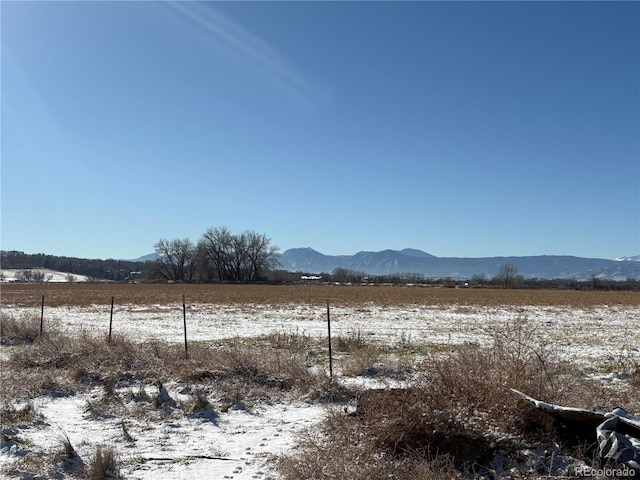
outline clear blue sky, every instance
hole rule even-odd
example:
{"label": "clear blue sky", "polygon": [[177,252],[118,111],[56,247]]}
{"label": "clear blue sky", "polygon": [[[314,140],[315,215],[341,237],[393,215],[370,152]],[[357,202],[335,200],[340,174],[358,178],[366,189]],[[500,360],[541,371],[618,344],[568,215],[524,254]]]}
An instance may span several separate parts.
{"label": "clear blue sky", "polygon": [[418,248],[438,256],[468,257],[555,254],[607,258],[640,253],[640,2],[206,2],[1,2],[1,8],[1,228],[1,249],[95,258],[134,258],[152,251],[156,240],[188,237],[196,243],[208,227],[225,226],[235,233],[250,229],[267,234],[280,249],[309,246],[326,254],[351,254],[361,250]]}

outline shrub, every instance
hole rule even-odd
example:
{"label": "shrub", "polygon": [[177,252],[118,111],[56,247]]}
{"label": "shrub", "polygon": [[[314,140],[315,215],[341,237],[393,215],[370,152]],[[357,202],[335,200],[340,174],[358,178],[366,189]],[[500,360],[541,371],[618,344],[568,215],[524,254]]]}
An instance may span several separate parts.
{"label": "shrub", "polygon": [[88,462],[85,467],[85,475],[88,480],[114,480],[122,478],[121,475],[119,461],[116,450],[112,446],[97,445],[96,448],[95,453]]}
{"label": "shrub", "polygon": [[[336,480],[386,480],[390,478],[398,480],[453,480],[463,478],[462,474],[456,469],[450,456],[442,454],[435,454],[425,461],[425,451],[420,448],[413,450],[407,450],[401,455],[394,454],[394,449],[386,449],[375,435],[378,429],[370,430],[364,425],[372,426],[370,422],[362,423],[362,417],[345,415],[336,409],[330,413],[324,423],[301,437],[294,454],[282,457],[278,461],[278,470],[283,480],[296,480],[302,478],[311,480],[329,478]],[[381,430],[390,425],[384,419],[380,418]]]}
{"label": "shrub", "polygon": [[63,432],[58,436],[59,447],[58,451],[54,453],[54,461],[57,463],[61,463],[64,470],[72,473],[84,469],[84,464],[67,435]]}
{"label": "shrub", "polygon": [[[485,348],[474,345],[462,345],[448,352],[434,353],[423,363],[421,376],[410,388],[368,390],[359,395],[355,412],[334,411],[316,432],[309,432],[301,439],[299,453],[280,459],[279,467],[284,479],[305,478],[365,479],[400,478],[427,479],[458,478],[481,471],[488,471],[490,462],[499,452],[515,452],[526,438],[541,442],[551,439],[554,435],[553,425],[529,405],[521,401],[505,387],[515,388],[546,401],[586,407],[597,400],[596,393],[577,371],[558,360],[553,350],[540,341],[535,329],[524,319],[517,319],[507,325],[487,332],[492,344]],[[518,464],[517,455],[503,455],[505,469]]]}
{"label": "shrub", "polygon": [[304,333],[299,333],[298,331],[292,332],[286,332],[278,331],[266,335],[265,339],[271,347],[292,352],[302,352],[309,348],[315,341],[308,335]]}
{"label": "shrub", "polygon": [[0,344],[4,346],[31,344],[39,338],[39,320],[34,317],[29,317],[23,316],[18,318],[4,313],[0,313]]}
{"label": "shrub", "polygon": [[7,402],[3,402],[0,408],[0,419],[3,424],[12,425],[30,424],[42,418],[42,416],[36,409],[32,401],[28,401],[21,406],[17,407]]}

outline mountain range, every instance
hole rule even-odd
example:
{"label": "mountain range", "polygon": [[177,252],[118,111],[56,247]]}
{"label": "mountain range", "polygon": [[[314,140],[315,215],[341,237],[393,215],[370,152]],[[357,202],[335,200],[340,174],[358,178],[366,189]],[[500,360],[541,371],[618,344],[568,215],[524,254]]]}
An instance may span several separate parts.
{"label": "mountain range", "polygon": [[325,255],[311,248],[292,248],[279,255],[280,268],[293,272],[318,273],[329,273],[336,268],[343,268],[375,275],[402,273],[414,273],[421,274],[428,278],[444,278],[467,279],[480,273],[488,278],[496,276],[501,265],[509,263],[515,265],[519,273],[526,278],[540,278],[548,279],[561,278],[581,280],[588,280],[595,276],[600,278],[613,280],[640,279],[640,256],[630,257],[623,257],[613,260],[550,255],[472,258],[438,257],[417,249],[387,250],[376,252],[361,251],[353,255]]}

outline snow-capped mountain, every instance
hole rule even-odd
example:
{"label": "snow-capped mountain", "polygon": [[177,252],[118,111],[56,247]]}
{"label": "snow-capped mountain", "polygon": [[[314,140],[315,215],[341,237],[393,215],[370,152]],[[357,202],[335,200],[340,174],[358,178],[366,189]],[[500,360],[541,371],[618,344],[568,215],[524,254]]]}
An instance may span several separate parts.
{"label": "snow-capped mountain", "polygon": [[[336,268],[344,268],[373,275],[404,273],[418,273],[430,278],[468,278],[480,274],[490,277],[495,276],[502,265],[508,263],[515,265],[519,273],[526,278],[563,278],[581,280],[588,280],[594,277],[615,280],[640,279],[640,261],[626,261],[586,258],[571,256],[546,256],[496,257],[474,258],[436,257],[420,250],[410,249],[373,252],[362,251],[352,255],[341,255],[337,256],[325,255],[311,248],[294,248],[284,252],[278,257],[282,268],[289,271],[297,271],[309,273],[329,273]],[[629,259],[638,259],[638,257],[625,257]]]}
{"label": "snow-capped mountain", "polygon": [[636,261],[640,262],[640,255],[635,255],[637,256],[624,256],[615,258],[615,261]]}

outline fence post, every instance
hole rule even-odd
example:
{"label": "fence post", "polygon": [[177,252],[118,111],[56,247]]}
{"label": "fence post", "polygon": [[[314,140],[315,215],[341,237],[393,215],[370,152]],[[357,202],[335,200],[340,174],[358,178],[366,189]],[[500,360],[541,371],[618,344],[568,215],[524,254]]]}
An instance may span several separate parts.
{"label": "fence post", "polygon": [[183,314],[184,334],[184,338],[185,356],[188,360],[188,354],[187,333],[186,312],[186,304],[185,295],[183,295]]}
{"label": "fence post", "polygon": [[330,377],[334,376],[333,375],[332,358],[331,332],[330,313],[330,303],[328,298],[327,300],[327,317],[328,337],[328,341],[329,363],[329,369]]}
{"label": "fence post", "polygon": [[40,328],[40,336],[44,335],[43,334],[43,327],[44,309],[45,299],[45,295],[42,295],[41,309]]}
{"label": "fence post", "polygon": [[111,302],[110,319],[109,326],[108,343],[111,343],[112,333],[112,323],[113,319],[114,303],[114,296],[111,297]]}

